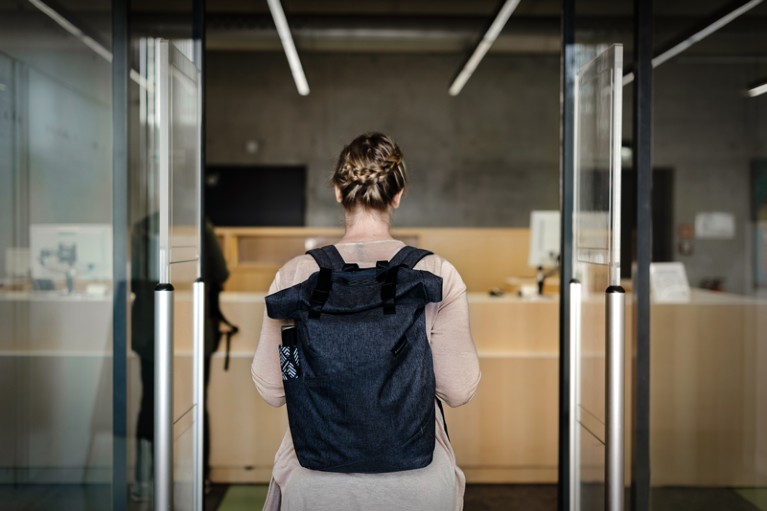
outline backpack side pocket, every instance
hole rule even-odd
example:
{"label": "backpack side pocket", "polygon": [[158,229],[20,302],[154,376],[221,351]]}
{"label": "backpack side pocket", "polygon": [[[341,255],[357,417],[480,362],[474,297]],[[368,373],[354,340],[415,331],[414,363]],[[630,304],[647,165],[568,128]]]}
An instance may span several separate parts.
{"label": "backpack side pocket", "polygon": [[279,347],[280,366],[283,380],[290,380],[299,378],[300,362],[296,339],[296,330],[295,325],[285,325],[281,327],[282,343]]}
{"label": "backpack side pocket", "polygon": [[289,346],[279,345],[279,351],[280,363],[283,380],[287,380],[298,379],[299,375],[299,358],[297,348],[294,346]]}

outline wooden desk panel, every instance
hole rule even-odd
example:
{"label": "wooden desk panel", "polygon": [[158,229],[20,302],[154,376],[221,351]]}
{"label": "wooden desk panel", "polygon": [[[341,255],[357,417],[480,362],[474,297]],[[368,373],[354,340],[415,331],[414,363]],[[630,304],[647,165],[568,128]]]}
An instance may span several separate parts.
{"label": "wooden desk panel", "polygon": [[471,402],[457,409],[446,408],[448,427],[458,463],[465,473],[469,482],[522,482],[555,483],[557,479],[558,383],[558,356],[517,357],[509,356],[481,357],[482,379],[479,390]]}
{"label": "wooden desk panel", "polygon": [[[396,228],[391,231],[394,237],[410,244],[431,250],[450,261],[460,272],[470,291],[486,292],[494,288],[503,288],[509,277],[534,277],[535,269],[528,266],[529,228]],[[277,269],[291,258],[300,255],[310,248],[334,242],[343,235],[342,228],[251,228],[217,227],[216,233],[222,245],[231,275],[225,286],[226,291],[247,291],[262,292],[267,290]]]}
{"label": "wooden desk panel", "polygon": [[[470,310],[473,334],[478,345],[483,376],[478,393],[468,405],[447,411],[449,429],[459,464],[472,482],[556,482],[558,356],[557,352],[558,334],[556,324],[558,306],[556,300],[545,299],[538,302],[528,302],[513,298],[490,298],[483,295],[471,295]],[[211,458],[214,480],[237,482],[268,482],[274,456],[287,425],[285,408],[274,409],[265,404],[256,391],[251,379],[250,365],[258,340],[263,314],[263,293],[223,293],[221,301],[224,314],[241,327],[241,332],[233,341],[233,350],[229,373],[223,371],[223,353],[217,353],[213,360],[209,396],[212,439]],[[543,331],[536,336],[536,326]]]}
{"label": "wooden desk panel", "polygon": [[[653,485],[767,486],[767,371],[767,304],[736,300],[715,301],[706,294],[695,304],[652,305],[651,451]],[[558,378],[558,301],[525,301],[509,297],[498,299],[476,294],[470,296],[470,316],[483,374],[477,395],[467,406],[447,410],[450,432],[458,460],[471,482],[555,482],[556,477]],[[243,329],[233,342],[233,359],[229,373],[223,372],[223,353],[214,358],[209,401],[211,418],[213,478],[226,482],[268,481],[271,464],[286,427],[285,411],[272,409],[260,399],[251,381],[250,364],[256,346],[263,314],[263,293],[223,293],[223,312]],[[627,379],[631,370],[630,310],[627,319]],[[626,432],[630,431],[631,409],[626,409]],[[627,406],[632,386],[627,380]],[[627,436],[627,463],[631,460]]]}
{"label": "wooden desk panel", "polygon": [[767,441],[767,425],[765,411],[764,369],[767,365],[767,330],[763,328],[767,310],[767,305],[744,301],[739,302],[707,303],[653,306],[651,332],[651,457],[653,461],[652,484],[675,485],[767,486],[767,474],[763,447]]}

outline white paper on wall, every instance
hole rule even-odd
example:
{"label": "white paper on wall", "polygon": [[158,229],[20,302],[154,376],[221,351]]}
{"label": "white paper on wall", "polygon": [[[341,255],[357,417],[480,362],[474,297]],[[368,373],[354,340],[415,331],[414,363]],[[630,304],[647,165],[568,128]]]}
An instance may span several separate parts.
{"label": "white paper on wall", "polygon": [[695,236],[699,239],[734,239],[736,232],[735,214],[724,212],[702,212],[695,215]]}

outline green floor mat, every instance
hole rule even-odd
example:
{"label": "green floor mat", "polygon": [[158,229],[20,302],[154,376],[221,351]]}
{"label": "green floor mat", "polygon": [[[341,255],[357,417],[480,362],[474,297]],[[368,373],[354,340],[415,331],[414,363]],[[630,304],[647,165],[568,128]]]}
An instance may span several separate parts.
{"label": "green floor mat", "polygon": [[747,500],[759,509],[763,511],[767,511],[767,488],[742,488],[735,490],[740,496]]}
{"label": "green floor mat", "polygon": [[262,510],[266,497],[268,485],[231,485],[227,490],[218,508],[218,511],[257,511]]}

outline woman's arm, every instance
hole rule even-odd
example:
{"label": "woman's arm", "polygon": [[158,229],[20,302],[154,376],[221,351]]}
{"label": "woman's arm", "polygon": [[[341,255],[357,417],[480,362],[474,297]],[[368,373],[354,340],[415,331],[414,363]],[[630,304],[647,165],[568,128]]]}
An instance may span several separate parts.
{"label": "woman's arm", "polygon": [[431,343],[436,381],[436,395],[452,407],[456,407],[467,403],[476,392],[481,376],[477,352],[471,335],[466,287],[455,267],[447,261],[440,258],[439,274],[443,277],[443,300],[436,305],[436,311],[431,327]]}
{"label": "woman's arm", "polygon": [[[277,407],[285,405],[285,395],[279,361],[278,348],[281,341],[281,326],[287,322],[269,318],[264,310],[263,322],[259,340],[251,368],[252,377],[258,391],[263,398],[269,405]],[[269,295],[280,290],[280,272],[278,272],[269,289]]]}

